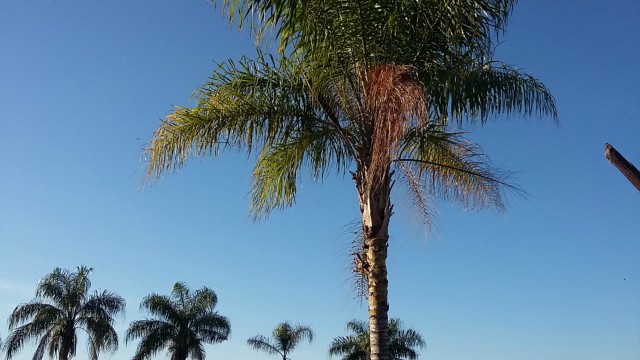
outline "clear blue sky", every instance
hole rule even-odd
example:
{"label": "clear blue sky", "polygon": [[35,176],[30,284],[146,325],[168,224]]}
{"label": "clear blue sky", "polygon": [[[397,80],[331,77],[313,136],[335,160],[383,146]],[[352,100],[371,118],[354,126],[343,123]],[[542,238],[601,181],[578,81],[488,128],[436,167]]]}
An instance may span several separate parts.
{"label": "clear blue sky", "polygon": [[[333,337],[345,334],[344,323],[354,318],[366,319],[366,308],[353,299],[350,283],[348,223],[358,217],[357,199],[350,178],[333,177],[320,184],[303,179],[297,205],[257,224],[248,217],[250,162],[245,155],[229,153],[216,160],[196,160],[180,171],[143,190],[141,185],[145,164],[142,148],[173,104],[187,105],[190,94],[211,75],[215,62],[255,53],[251,38],[228,26],[220,11],[203,0],[70,1],[0,0],[0,336],[7,337],[6,320],[13,307],[32,298],[37,280],[55,267],[74,268],[81,264],[93,267],[93,288],[115,290],[127,300],[127,313],[117,324],[121,338],[128,323],[145,315],[137,311],[140,299],[151,292],[168,293],[174,281],[185,281],[193,288],[209,286],[219,294],[218,310],[232,321],[232,339],[207,349],[209,359],[268,359],[244,345],[249,336],[268,333],[283,319],[311,325],[318,336],[311,345],[303,344],[292,356],[294,360],[327,359],[327,346]],[[587,1],[520,1],[496,55],[543,80],[557,98],[561,127],[546,120],[501,120],[473,130],[472,138],[479,142],[497,165],[514,171],[529,198],[511,197],[508,213],[468,212],[441,202],[436,230],[427,234],[401,205],[392,220],[390,252],[390,315],[421,332],[428,343],[420,358],[433,360],[556,359],[569,360],[640,359],[640,194],[604,157],[604,143],[609,142],[640,167],[640,4],[637,0]],[[122,346],[110,359],[130,359],[134,345]],[[33,349],[28,346],[16,359],[31,359]],[[77,358],[85,358],[84,347]]]}

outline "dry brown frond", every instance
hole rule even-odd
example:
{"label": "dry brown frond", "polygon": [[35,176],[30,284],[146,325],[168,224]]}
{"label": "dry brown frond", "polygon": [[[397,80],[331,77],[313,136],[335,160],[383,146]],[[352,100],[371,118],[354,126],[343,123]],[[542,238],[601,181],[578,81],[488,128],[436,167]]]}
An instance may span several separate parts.
{"label": "dry brown frond", "polygon": [[[364,99],[365,109],[372,123],[371,161],[368,175],[376,179],[384,177],[388,170],[391,162],[392,154],[396,148],[406,128],[413,126],[419,126],[428,121],[428,112],[422,85],[419,81],[414,67],[406,65],[383,64],[373,68],[369,71],[364,90],[365,94]],[[369,183],[375,184],[376,180]]]}
{"label": "dry brown frond", "polygon": [[406,187],[410,194],[409,199],[410,197],[413,201],[415,209],[424,225],[430,230],[433,226],[432,219],[435,213],[435,209],[429,206],[430,201],[429,194],[424,185],[419,174],[408,164],[404,162],[399,162],[399,166],[402,171],[403,176],[402,179],[406,183]]}

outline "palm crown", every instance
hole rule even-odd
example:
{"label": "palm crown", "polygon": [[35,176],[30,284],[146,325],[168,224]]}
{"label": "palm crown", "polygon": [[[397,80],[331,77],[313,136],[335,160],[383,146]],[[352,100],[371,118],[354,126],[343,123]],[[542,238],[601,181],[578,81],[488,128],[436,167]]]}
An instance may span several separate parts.
{"label": "palm crown", "polygon": [[118,347],[118,337],[112,325],[116,315],[125,310],[125,300],[112,292],[105,291],[89,294],[91,283],[89,276],[91,268],[80,266],[73,272],[58,267],[39,282],[36,291],[36,298],[28,303],[17,306],[9,318],[9,327],[12,331],[6,340],[5,347],[7,360],[12,358],[28,340],[36,339],[38,343],[33,359],[40,360],[46,352],[52,358],[57,356],[59,360],[66,360],[76,356],[78,330],[86,331],[90,359],[97,360],[99,353],[104,350],[116,351]]}
{"label": "palm crown", "polygon": [[156,294],[149,295],[142,300],[141,307],[152,314],[156,318],[134,321],[129,327],[126,334],[126,342],[141,338],[133,360],[147,359],[166,348],[172,360],[184,360],[188,358],[199,360],[205,359],[204,344],[208,343],[212,344],[227,340],[230,333],[230,324],[227,318],[218,314],[214,309],[217,302],[217,297],[214,291],[206,287],[201,288],[192,293],[184,283],[177,282],[174,286],[170,297]]}

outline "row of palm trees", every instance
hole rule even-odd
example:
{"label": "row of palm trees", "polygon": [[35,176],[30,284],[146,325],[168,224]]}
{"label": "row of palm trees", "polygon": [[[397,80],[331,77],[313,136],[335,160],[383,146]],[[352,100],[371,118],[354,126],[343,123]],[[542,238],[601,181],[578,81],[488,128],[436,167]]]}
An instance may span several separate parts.
{"label": "row of palm trees", "polygon": [[[118,336],[113,326],[114,318],[125,310],[125,299],[107,290],[90,293],[91,282],[89,278],[92,269],[81,265],[74,271],[57,268],[43,278],[37,286],[35,299],[16,307],[9,318],[10,333],[2,346],[7,359],[12,359],[30,340],[35,340],[37,344],[33,359],[41,360],[46,353],[51,359],[66,360],[76,357],[78,334],[82,330],[87,336],[88,353],[91,360],[97,360],[100,353],[104,351],[115,352],[118,348]],[[219,343],[228,339],[231,331],[229,319],[216,311],[217,297],[214,291],[206,287],[193,291],[184,283],[179,282],[174,285],[170,296],[152,293],[143,299],[141,305],[152,317],[132,322],[124,335],[126,344],[139,340],[133,360],[149,359],[165,349],[172,360],[205,359],[204,345]],[[259,334],[247,340],[247,344],[254,349],[280,356],[284,360],[290,360],[289,354],[303,340],[313,341],[314,334],[309,326],[284,322],[274,328],[271,339]],[[354,320],[346,325],[353,334],[335,338],[330,346],[329,356],[341,356],[343,360],[370,360],[370,337],[366,322]],[[403,330],[399,319],[391,319],[390,324],[390,355],[393,360],[417,360],[416,348],[422,348],[426,345],[419,333],[412,329]]]}

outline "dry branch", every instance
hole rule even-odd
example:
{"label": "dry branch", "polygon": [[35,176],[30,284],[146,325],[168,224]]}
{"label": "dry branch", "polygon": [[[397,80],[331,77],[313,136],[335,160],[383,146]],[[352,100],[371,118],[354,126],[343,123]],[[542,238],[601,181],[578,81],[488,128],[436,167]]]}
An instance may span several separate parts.
{"label": "dry branch", "polygon": [[609,161],[640,191],[640,171],[632,164],[628,161],[611,145],[607,143],[606,146],[605,156]]}

